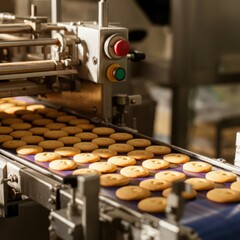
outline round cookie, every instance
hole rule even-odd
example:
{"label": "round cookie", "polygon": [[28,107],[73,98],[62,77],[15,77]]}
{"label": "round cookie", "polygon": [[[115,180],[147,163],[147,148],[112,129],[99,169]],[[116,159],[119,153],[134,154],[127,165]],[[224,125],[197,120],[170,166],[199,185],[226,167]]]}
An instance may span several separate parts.
{"label": "round cookie", "polygon": [[65,131],[70,135],[73,135],[83,132],[82,128],[75,126],[68,126],[64,127],[60,130]]}
{"label": "round cookie", "polygon": [[11,124],[10,127],[15,130],[27,130],[31,128],[33,126],[31,124],[27,123],[13,123],[15,124]]}
{"label": "round cookie", "polygon": [[148,198],[142,199],[138,204],[138,206],[137,206],[140,211],[151,213],[161,213],[165,211],[167,205],[167,201],[166,198],[160,197],[150,197]]}
{"label": "round cookie", "polygon": [[45,127],[32,127],[34,128],[30,128],[29,131],[33,133],[35,135],[44,135],[45,132],[49,131],[49,129]]}
{"label": "round cookie", "polygon": [[191,161],[183,164],[183,169],[184,171],[193,172],[201,173],[202,172],[208,172],[212,170],[212,165],[209,164],[204,162],[198,161]]}
{"label": "round cookie", "polygon": [[57,112],[57,110],[53,108],[50,108],[46,107],[44,108],[36,109],[36,112],[39,114],[45,115],[45,116],[49,113],[53,112]]}
{"label": "round cookie", "polygon": [[190,178],[186,180],[185,179],[185,183],[187,183],[191,185],[193,189],[195,189],[197,191],[202,191],[209,190],[214,188],[214,182],[208,180],[204,178]]}
{"label": "round cookie", "polygon": [[127,144],[133,145],[132,146],[141,148],[143,147],[147,147],[151,145],[151,141],[147,139],[141,138],[136,138],[134,139],[129,140],[128,139]]}
{"label": "round cookie", "polygon": [[85,131],[90,131],[96,127],[95,125],[91,124],[80,124],[76,126],[79,127],[83,129]]}
{"label": "round cookie", "polygon": [[98,137],[98,135],[94,133],[90,132],[82,132],[77,134],[74,136],[78,137],[83,141],[90,141]]}
{"label": "round cookie", "polygon": [[68,133],[64,131],[60,130],[51,130],[49,131],[48,131],[44,133],[44,137],[50,139],[59,139],[59,138],[68,136]]}
{"label": "round cookie", "polygon": [[100,158],[104,158],[104,159],[108,158],[107,159],[117,155],[117,152],[109,149],[97,149],[92,152],[92,153],[96,155],[100,156]]}
{"label": "round cookie", "polygon": [[17,149],[19,147],[27,145],[28,144],[24,141],[18,140],[7,140],[9,141],[5,141],[2,145],[3,148],[10,149]]}
{"label": "round cookie", "polygon": [[166,180],[160,179],[148,179],[141,181],[139,184],[139,186],[149,190],[150,191],[161,191],[167,188],[171,187],[172,183],[172,182]]}
{"label": "round cookie", "polygon": [[134,148],[133,146],[128,144],[122,143],[117,143],[110,145],[108,148],[108,149],[116,151],[119,153],[126,153],[133,150]]}
{"label": "round cookie", "polygon": [[208,172],[205,176],[205,178],[211,181],[221,183],[231,182],[235,181],[237,177],[234,173],[222,170],[216,170],[214,171]]}
{"label": "round cookie", "polygon": [[41,115],[34,113],[30,114],[26,114],[21,116],[21,118],[22,120],[30,122],[36,120],[36,119],[40,119],[43,117]]}
{"label": "round cookie", "polygon": [[67,113],[59,111],[53,111],[55,112],[50,112],[46,114],[47,119],[48,118],[55,119],[61,116],[67,115]]}
{"label": "round cookie", "polygon": [[[184,191],[182,192],[182,196],[184,199],[189,200],[195,198],[196,198],[197,194],[196,190],[192,189],[192,191],[190,192]],[[172,188],[166,188],[168,189],[163,190],[162,195],[167,198],[169,194],[170,193]]]}
{"label": "round cookie", "polygon": [[53,120],[44,118],[40,118],[42,119],[37,119],[32,122],[32,124],[36,126],[43,127],[49,124],[53,123]]}
{"label": "round cookie", "polygon": [[13,114],[17,111],[25,109],[25,106],[14,106],[4,109],[4,112],[11,114]]}
{"label": "round cookie", "polygon": [[156,170],[165,169],[169,168],[170,164],[170,163],[164,160],[160,159],[150,159],[146,160],[142,162],[142,166],[150,170]]}
{"label": "round cookie", "polygon": [[134,150],[130,152],[127,155],[136,159],[137,160],[144,160],[149,159],[154,157],[154,154],[151,152],[150,152],[143,150]]}
{"label": "round cookie", "polygon": [[35,161],[42,162],[50,162],[54,160],[61,159],[61,155],[58,154],[54,152],[43,152],[36,154],[34,157]]}
{"label": "round cookie", "polygon": [[74,170],[72,174],[75,175],[83,175],[98,174],[100,177],[101,173],[100,172],[93,169],[85,168],[82,168]]}
{"label": "round cookie", "polygon": [[90,142],[79,142],[81,143],[77,143],[72,146],[78,148],[82,151],[85,152],[90,152],[95,150],[98,149],[98,145],[94,143]]}
{"label": "round cookie", "polygon": [[17,123],[21,123],[24,121],[22,119],[16,118],[6,118],[1,121],[2,125],[10,126],[12,124]]}
{"label": "round cookie", "polygon": [[110,138],[114,139],[116,141],[127,141],[133,138],[133,135],[129,133],[119,132],[118,133],[114,133],[110,135]]}
{"label": "round cookie", "polygon": [[61,141],[55,140],[45,140],[43,141],[38,144],[39,146],[43,147],[43,149],[49,150],[53,150],[60,147],[63,147],[64,145]]}
{"label": "round cookie", "polygon": [[10,133],[11,136],[16,139],[20,139],[25,136],[32,136],[33,134],[31,131],[27,130],[16,130],[18,131],[14,131]]}
{"label": "round cookie", "polygon": [[125,176],[130,178],[145,177],[149,176],[149,170],[141,166],[136,166],[136,165],[134,166],[129,166],[125,167],[120,170],[120,174],[124,175]]}
{"label": "round cookie", "polygon": [[122,186],[127,185],[129,182],[129,178],[126,177],[122,175],[118,174],[113,174],[115,173],[111,174],[111,173],[109,174],[105,174],[101,176],[100,177],[100,185],[105,187]]}
{"label": "round cookie", "polygon": [[78,167],[76,162],[72,160],[66,159],[57,159],[59,160],[54,160],[49,163],[49,168],[53,170],[63,171],[66,170],[73,170],[77,168]]}
{"label": "round cookie", "polygon": [[180,180],[184,180],[186,179],[186,175],[184,173],[176,171],[168,170],[170,171],[162,171],[155,174],[155,178],[157,179],[161,179],[166,180],[171,182]]}
{"label": "round cookie", "polygon": [[77,117],[73,115],[65,115],[57,117],[56,121],[59,122],[64,123],[68,123],[70,120],[77,119]]}
{"label": "round cookie", "polygon": [[32,111],[36,111],[38,109],[43,109],[46,107],[42,104],[33,104],[29,105],[25,108],[28,110]]}
{"label": "round cookie", "polygon": [[12,132],[13,130],[13,128],[6,126],[0,126],[0,134],[8,134]]}
{"label": "round cookie", "polygon": [[151,192],[146,189],[142,188],[138,186],[126,186],[119,188],[115,193],[116,197],[122,200],[128,200],[126,201],[136,200],[140,200],[149,197],[151,194]]}
{"label": "round cookie", "polygon": [[94,127],[96,128],[92,129],[92,132],[98,135],[109,135],[115,132],[116,131],[112,128],[106,127]]}
{"label": "round cookie", "polygon": [[9,114],[4,112],[0,112],[0,120],[2,120],[8,118],[16,118],[16,115],[12,114]]}
{"label": "round cookie", "polygon": [[101,147],[106,147],[115,143],[115,140],[110,138],[103,137],[100,137],[93,139],[91,142],[96,144]]}
{"label": "round cookie", "polygon": [[25,115],[28,114],[32,114],[33,112],[29,110],[25,109],[20,109],[22,110],[15,111],[15,114],[19,116]]}
{"label": "round cookie", "polygon": [[100,161],[100,157],[97,155],[90,153],[79,153],[81,154],[76,154],[73,158],[74,161],[79,164],[90,163],[96,162]]}
{"label": "round cookie", "polygon": [[171,154],[167,154],[163,156],[163,159],[166,161],[171,162],[169,163],[181,164],[185,163],[189,161],[190,161],[190,159],[187,155],[179,153],[169,153]]}
{"label": "round cookie", "polygon": [[153,153],[156,155],[167,154],[171,152],[171,148],[170,148],[166,146],[156,145],[151,145],[153,146],[149,146],[145,148],[145,150]]}
{"label": "round cookie", "polygon": [[66,145],[73,145],[77,143],[81,142],[80,138],[73,136],[64,136],[66,137],[61,137],[57,140],[61,141]]}
{"label": "round cookie", "polygon": [[90,169],[93,169],[98,171],[102,173],[111,173],[116,171],[117,170],[117,166],[111,163],[107,162],[94,162],[96,163],[91,163],[89,166]]}
{"label": "round cookie", "polygon": [[2,134],[4,135],[0,135],[0,143],[2,143],[13,139],[14,138],[10,135],[6,135]]}
{"label": "round cookie", "polygon": [[45,127],[51,130],[60,130],[67,125],[64,123],[51,123],[46,125],[45,126]]}
{"label": "round cookie", "polygon": [[122,167],[131,166],[136,164],[136,160],[134,158],[127,156],[114,156],[110,158],[109,157],[108,162],[110,162],[120,167]]}
{"label": "round cookie", "polygon": [[208,199],[215,202],[220,203],[240,202],[240,192],[235,191],[227,188],[216,188],[207,192],[207,199]]}
{"label": "round cookie", "polygon": [[80,153],[80,149],[79,149],[72,147],[62,147],[55,149],[54,152],[62,156],[66,157],[73,156]]}
{"label": "round cookie", "polygon": [[42,141],[44,141],[44,138],[40,136],[33,136],[29,135],[31,136],[25,136],[21,137],[21,140],[26,142],[28,144],[37,144]]}
{"label": "round cookie", "polygon": [[17,153],[23,155],[35,154],[40,153],[43,151],[43,148],[37,145],[27,145],[19,147],[16,150]]}
{"label": "round cookie", "polygon": [[230,189],[236,191],[240,191],[240,182],[238,181],[233,182],[230,186]]}
{"label": "round cookie", "polygon": [[5,102],[7,103],[1,103],[0,106],[0,111],[4,111],[6,109],[12,107],[16,106],[15,105],[14,103],[9,103]]}
{"label": "round cookie", "polygon": [[85,119],[73,119],[69,121],[69,125],[74,125],[74,126],[82,124],[88,124],[91,122],[89,120]]}

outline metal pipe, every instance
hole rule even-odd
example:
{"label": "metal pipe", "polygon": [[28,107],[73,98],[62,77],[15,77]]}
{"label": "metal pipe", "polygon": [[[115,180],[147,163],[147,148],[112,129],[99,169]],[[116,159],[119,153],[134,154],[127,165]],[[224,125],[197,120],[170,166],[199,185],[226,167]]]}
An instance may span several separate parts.
{"label": "metal pipe", "polygon": [[101,27],[107,27],[108,25],[108,4],[107,0],[100,0],[98,4],[98,25]]}
{"label": "metal pipe", "polygon": [[22,24],[3,24],[1,25],[0,26],[0,33],[17,33],[30,32],[32,31],[32,27],[30,25]]}
{"label": "metal pipe", "polygon": [[23,40],[29,40],[29,36],[27,39],[27,37],[23,37],[10,34],[0,34],[0,39],[3,40],[7,41],[11,41],[16,40],[14,41]]}

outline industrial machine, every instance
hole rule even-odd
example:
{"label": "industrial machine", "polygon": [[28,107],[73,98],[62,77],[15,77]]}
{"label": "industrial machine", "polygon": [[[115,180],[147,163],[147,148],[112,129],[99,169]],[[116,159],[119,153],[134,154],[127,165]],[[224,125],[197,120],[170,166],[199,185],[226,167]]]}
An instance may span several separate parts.
{"label": "industrial machine", "polygon": [[[148,137],[125,125],[124,119],[126,106],[140,104],[142,98],[138,95],[129,96],[124,94],[112,95],[112,86],[127,80],[127,60],[137,61],[143,59],[144,55],[136,51],[130,51],[127,28],[109,25],[107,12],[108,4],[107,0],[99,0],[99,17],[97,22],[93,22],[49,23],[46,18],[37,15],[36,7],[32,6],[31,17],[22,17],[5,13],[1,14],[0,37],[1,60],[0,67],[0,97],[4,98],[8,97],[27,96],[22,98],[27,102],[44,104],[79,117],[84,117],[97,126],[111,127],[117,132],[125,132],[130,133],[136,138],[146,138],[154,144],[168,146],[174,152],[187,154],[192,160],[204,161],[212,164],[215,169],[223,169],[236,173],[239,181],[240,168],[227,163],[222,159],[212,159],[193,153],[181,148],[160,142]],[[165,240],[186,239],[233,239],[240,234],[239,224],[240,216],[239,203],[235,203],[223,205],[213,203],[206,199],[205,193],[199,193],[196,200],[188,201],[184,204],[181,193],[185,190],[191,191],[188,185],[178,182],[173,185],[172,191],[168,199],[168,205],[165,214],[150,214],[138,211],[136,201],[126,202],[117,199],[115,195],[115,188],[104,188],[99,186],[99,175],[79,176],[72,176],[70,171],[57,172],[49,170],[47,164],[37,164],[31,155],[22,156],[13,151],[0,148],[0,216],[4,218],[16,217],[18,213],[18,206],[23,202],[35,201],[49,211],[49,239],[161,239]],[[182,171],[181,166],[173,165],[177,171]],[[132,182],[137,185],[140,179]],[[39,226],[42,219],[38,218]],[[24,239],[28,239],[27,232]],[[228,231],[221,232],[222,228]]]}

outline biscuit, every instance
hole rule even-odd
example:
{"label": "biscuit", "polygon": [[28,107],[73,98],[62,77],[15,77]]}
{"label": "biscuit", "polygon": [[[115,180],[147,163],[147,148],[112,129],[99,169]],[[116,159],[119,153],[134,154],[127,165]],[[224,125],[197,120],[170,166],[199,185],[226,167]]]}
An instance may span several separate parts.
{"label": "biscuit", "polygon": [[17,153],[23,155],[35,154],[39,153],[43,151],[43,148],[37,145],[27,145],[19,147],[16,150]]}
{"label": "biscuit", "polygon": [[120,167],[122,167],[131,166],[136,164],[136,160],[134,158],[127,156],[114,156],[110,158],[109,157],[108,162],[110,162]]}
{"label": "biscuit", "polygon": [[30,113],[32,114],[26,114],[21,116],[21,120],[22,119],[25,121],[29,121],[29,122],[33,121],[37,119],[41,119],[43,117],[41,115],[34,113]]}
{"label": "biscuit", "polygon": [[187,183],[191,185],[193,189],[195,189],[197,191],[203,191],[213,189],[215,184],[213,184],[215,183],[204,178],[190,178],[186,180],[185,179],[185,183]]}
{"label": "biscuit", "polygon": [[21,116],[27,114],[32,114],[33,112],[29,110],[25,109],[20,109],[22,110],[15,111],[15,114],[19,116]]}
{"label": "biscuit", "polygon": [[33,126],[29,123],[13,123],[15,124],[11,124],[10,127],[15,130],[27,130],[31,128]]}
{"label": "biscuit", "polygon": [[102,173],[111,173],[116,171],[117,170],[117,166],[114,164],[107,162],[94,162],[96,163],[91,163],[89,166],[90,169],[93,169],[98,171]]}
{"label": "biscuit", "polygon": [[139,186],[149,190],[150,191],[161,191],[167,188],[171,187],[172,183],[172,182],[166,180],[160,179],[148,179],[141,181],[139,184]]}
{"label": "biscuit", "polygon": [[98,174],[100,177],[101,173],[100,172],[93,169],[85,168],[82,168],[74,170],[72,174],[75,175],[83,175]]}
{"label": "biscuit", "polygon": [[29,131],[33,133],[35,135],[44,135],[45,132],[49,131],[49,129],[45,127],[32,127],[34,128],[30,128]]}
{"label": "biscuit", "polygon": [[92,152],[92,153],[96,155],[100,156],[100,158],[104,158],[104,159],[108,158],[107,159],[117,155],[117,152],[109,149],[97,149]]}
{"label": "biscuit", "polygon": [[146,160],[142,162],[142,166],[150,170],[156,170],[165,169],[169,168],[170,164],[170,163],[162,159],[149,159],[147,160]]}
{"label": "biscuit", "polygon": [[96,127],[95,125],[91,124],[80,124],[76,126],[79,127],[83,129],[85,131],[90,131]]}
{"label": "biscuit", "polygon": [[166,198],[160,197],[151,197],[143,199],[138,203],[138,205],[137,206],[140,211],[151,213],[161,213],[165,211],[167,205],[167,201]]}
{"label": "biscuit", "polygon": [[215,202],[220,203],[240,202],[240,192],[235,191],[227,188],[216,188],[207,192],[207,199],[208,199]]}
{"label": "biscuit", "polygon": [[39,119],[33,120],[32,124],[36,126],[43,127],[49,124],[53,123],[53,120],[44,118]]}
{"label": "biscuit", "polygon": [[5,141],[2,145],[3,148],[10,149],[17,149],[17,148],[28,144],[24,141],[20,140],[7,140],[9,141]]}
{"label": "biscuit", "polygon": [[202,172],[208,172],[212,170],[212,165],[209,164],[204,162],[198,161],[193,161],[189,162],[183,164],[183,169],[184,171],[193,172],[201,173]]}
{"label": "biscuit", "polygon": [[7,142],[5,141],[11,140],[14,138],[10,135],[8,135],[2,134],[4,135],[0,135],[0,143]]}
{"label": "biscuit", "polygon": [[51,123],[46,125],[45,126],[45,127],[51,130],[60,130],[67,125],[64,123]]}
{"label": "biscuit", "polygon": [[136,165],[134,166],[127,166],[123,168],[120,170],[120,174],[121,174],[125,176],[130,178],[145,177],[149,176],[149,170],[141,166],[136,166]]}
{"label": "biscuit", "polygon": [[77,134],[74,136],[78,137],[83,141],[90,141],[98,137],[98,135],[94,133],[90,132],[82,132]]}
{"label": "biscuit", "polygon": [[47,119],[48,118],[55,119],[61,116],[67,115],[67,113],[58,111],[53,111],[46,114]]}
{"label": "biscuit", "polygon": [[49,113],[53,112],[57,112],[57,110],[53,108],[49,108],[48,107],[44,108],[40,109],[42,108],[38,109],[36,109],[36,112],[43,115],[47,115]]}
{"label": "biscuit", "polygon": [[85,152],[90,152],[95,150],[98,149],[98,145],[94,143],[90,142],[79,142],[81,143],[77,143],[72,146],[78,148],[82,151]]}
{"label": "biscuit", "polygon": [[230,189],[236,191],[240,191],[240,182],[238,181],[233,182],[230,186]]}
{"label": "biscuit", "polygon": [[30,104],[32,105],[28,105],[26,108],[26,109],[31,111],[35,111],[39,109],[43,109],[46,107],[42,104]]}
{"label": "biscuit", "polygon": [[72,147],[62,147],[55,149],[54,152],[62,156],[66,157],[73,156],[80,153],[80,149],[79,149]]}
{"label": "biscuit", "polygon": [[60,130],[65,131],[70,135],[74,135],[82,132],[83,131],[80,127],[74,126],[67,126],[65,127],[64,127]]}
{"label": "biscuit", "polygon": [[133,145],[132,146],[141,148],[143,147],[147,147],[151,145],[151,141],[147,139],[141,138],[136,138],[134,139],[129,140],[128,139],[127,144]]}
{"label": "biscuit", "polygon": [[58,154],[54,152],[43,152],[36,154],[34,157],[35,161],[42,162],[50,162],[54,160],[61,159],[61,155]]}
{"label": "biscuit", "polygon": [[166,146],[156,145],[151,145],[153,146],[149,146],[144,149],[147,151],[149,151],[157,155],[166,154],[170,153],[171,152],[171,148],[170,148]]}
{"label": "biscuit", "polygon": [[25,136],[21,137],[21,140],[26,142],[28,144],[37,144],[42,141],[44,140],[44,138],[40,136],[33,136],[29,135],[31,136]]}
{"label": "biscuit", "polygon": [[[190,192],[186,191],[183,191],[182,193],[182,197],[187,200],[189,200],[195,198],[196,198],[197,194],[196,190],[192,189]],[[163,189],[162,195],[167,198],[172,189],[173,188],[168,188],[164,190]]]}
{"label": "biscuit", "polygon": [[37,144],[47,150],[53,150],[60,147],[63,147],[64,145],[61,141],[55,140],[45,140],[41,142],[39,144]]}
{"label": "biscuit", "polygon": [[127,155],[136,159],[137,160],[142,160],[149,159],[154,157],[154,154],[151,152],[150,152],[143,150],[136,150],[129,152]]}
{"label": "biscuit", "polygon": [[237,177],[235,173],[230,172],[222,170],[217,170],[213,171],[206,173],[205,178],[211,181],[221,183],[231,182],[235,181]]}
{"label": "biscuit", "polygon": [[171,154],[167,154],[163,156],[163,159],[166,161],[171,162],[169,163],[181,164],[185,163],[189,161],[190,161],[190,159],[187,155],[179,153],[169,153]]}
{"label": "biscuit", "polygon": [[122,186],[127,185],[129,182],[129,178],[128,178],[124,176],[119,174],[114,174],[115,173],[111,174],[105,174],[101,176],[100,177],[100,185],[105,187]]}
{"label": "biscuit", "polygon": [[115,193],[116,197],[122,200],[128,200],[126,201],[136,200],[140,200],[148,197],[152,194],[151,193],[149,190],[142,188],[138,186],[126,186],[119,188]]}
{"label": "biscuit", "polygon": [[126,153],[130,151],[134,150],[134,147],[131,145],[123,143],[118,143],[116,144],[117,143],[110,145],[108,148],[108,149],[116,151],[119,153]]}
{"label": "biscuit", "polygon": [[10,125],[15,123],[19,123],[23,122],[23,120],[18,118],[6,118],[1,121],[2,125],[5,125],[10,126]]}
{"label": "biscuit", "polygon": [[0,134],[8,134],[12,132],[13,130],[13,128],[6,126],[0,126]]}
{"label": "biscuit", "polygon": [[74,161],[79,164],[87,163],[91,163],[100,161],[100,157],[97,155],[90,153],[79,153],[81,154],[76,154],[73,158]]}
{"label": "biscuit", "polygon": [[31,131],[27,130],[16,130],[18,131],[14,131],[10,133],[11,136],[16,139],[20,139],[25,136],[32,136],[33,134]]}
{"label": "biscuit", "polygon": [[118,133],[114,133],[110,135],[110,138],[114,139],[116,141],[127,141],[133,138],[133,135],[129,133],[119,132]]}
{"label": "biscuit", "polygon": [[85,119],[73,119],[69,121],[69,125],[76,125],[74,126],[81,124],[88,124],[91,122],[89,120]]}
{"label": "biscuit", "polygon": [[115,143],[115,140],[110,138],[103,137],[100,137],[93,139],[91,142],[96,144],[101,147],[106,147]]}
{"label": "biscuit", "polygon": [[13,114],[17,111],[25,109],[25,106],[14,106],[4,109],[4,112],[11,114]]}
{"label": "biscuit", "polygon": [[80,138],[73,136],[67,136],[65,137],[61,137],[57,139],[60,141],[61,141],[66,145],[73,145],[77,143],[81,142]]}
{"label": "biscuit", "polygon": [[162,171],[155,174],[155,178],[157,179],[161,179],[166,180],[171,182],[180,180],[184,180],[186,179],[186,175],[184,173],[176,171],[168,170],[170,171],[166,170],[168,171]]}
{"label": "biscuit", "polygon": [[60,116],[56,118],[56,121],[59,122],[64,123],[68,123],[70,120],[77,119],[77,117],[73,115],[62,115],[64,116]]}
{"label": "biscuit", "polygon": [[92,132],[98,135],[109,135],[115,132],[116,131],[112,128],[106,127],[94,127],[96,128],[92,129]]}
{"label": "biscuit", "polygon": [[1,103],[0,106],[0,110],[2,111],[8,108],[14,107],[16,105],[13,103],[9,103],[5,102],[7,103]]}
{"label": "biscuit", "polygon": [[16,119],[16,115],[12,114],[9,114],[4,112],[0,112],[0,120],[2,120],[8,118],[14,118],[15,117]]}
{"label": "biscuit", "polygon": [[54,160],[49,163],[49,168],[53,170],[61,171],[68,170],[73,170],[77,168],[78,167],[76,162],[72,160],[68,159],[57,159],[59,160]]}
{"label": "biscuit", "polygon": [[52,130],[48,131],[44,133],[44,137],[45,137],[49,139],[59,139],[59,138],[68,136],[68,133],[64,131],[60,130]]}

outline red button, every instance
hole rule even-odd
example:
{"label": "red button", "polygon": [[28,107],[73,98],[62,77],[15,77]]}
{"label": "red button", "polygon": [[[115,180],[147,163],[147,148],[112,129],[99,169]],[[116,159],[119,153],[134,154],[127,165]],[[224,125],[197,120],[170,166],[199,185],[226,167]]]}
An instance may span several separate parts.
{"label": "red button", "polygon": [[114,51],[117,56],[121,56],[122,57],[127,55],[129,51],[130,47],[129,42],[126,40],[120,39],[122,40],[117,41],[114,45]]}

